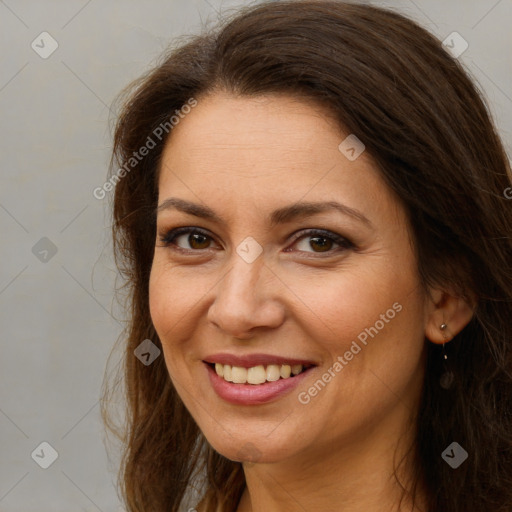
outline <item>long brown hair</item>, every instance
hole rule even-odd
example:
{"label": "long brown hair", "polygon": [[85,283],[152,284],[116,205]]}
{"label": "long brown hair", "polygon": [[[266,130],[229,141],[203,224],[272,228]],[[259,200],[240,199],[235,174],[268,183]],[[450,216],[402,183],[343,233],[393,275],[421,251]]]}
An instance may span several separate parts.
{"label": "long brown hair", "polygon": [[[245,485],[242,464],[225,458],[211,448],[183,404],[171,382],[162,356],[146,367],[134,355],[135,348],[146,338],[162,348],[149,314],[148,285],[156,235],[154,210],[158,195],[157,178],[163,146],[172,130],[167,120],[193,97],[200,102],[203,96],[220,89],[239,95],[282,93],[306,97],[328,107],[340,124],[363,141],[390,188],[398,195],[410,219],[422,286],[438,284],[454,286],[461,297],[476,296],[477,306],[471,322],[445,347],[455,379],[450,390],[439,386],[442,359],[439,345],[427,343],[426,373],[412,454],[416,464],[411,495],[420,481],[426,485],[428,512],[484,511],[503,512],[512,510],[512,202],[503,193],[511,187],[510,166],[485,101],[458,60],[447,53],[438,39],[403,15],[378,7],[331,1],[270,1],[244,9],[215,28],[191,38],[169,51],[158,65],[124,91],[121,112],[116,123],[110,175],[114,185],[112,230],[116,263],[126,281],[128,324],[121,340],[125,349],[122,370],[127,406],[125,425],[116,429],[108,413],[111,390],[105,385],[102,412],[107,426],[119,434],[125,445],[119,479],[128,512],[177,512],[189,486],[204,472],[209,512],[221,504],[227,512],[235,510]],[[470,454],[468,460],[454,471],[441,457],[441,452],[454,440]],[[150,137],[155,144],[142,159],[130,161]]]}

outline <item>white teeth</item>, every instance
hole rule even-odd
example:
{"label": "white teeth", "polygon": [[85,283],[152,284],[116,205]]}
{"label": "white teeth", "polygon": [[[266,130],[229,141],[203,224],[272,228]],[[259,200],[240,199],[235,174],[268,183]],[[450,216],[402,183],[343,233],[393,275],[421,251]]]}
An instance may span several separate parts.
{"label": "white teeth", "polygon": [[266,371],[264,366],[260,365],[258,366],[249,368],[247,371],[247,382],[250,384],[260,384],[266,382]]}
{"label": "white teeth", "polygon": [[280,379],[280,366],[278,365],[268,365],[266,369],[266,380],[269,381],[276,381]]}
{"label": "white teeth", "polygon": [[289,365],[282,365],[280,369],[280,375],[283,379],[285,378],[289,378],[291,374],[291,366]]}
{"label": "white teeth", "polygon": [[246,368],[233,366],[231,372],[232,381],[235,383],[246,383],[247,381],[247,370]]}
{"label": "white teeth", "polygon": [[223,377],[226,381],[231,382],[232,382],[232,369],[230,365],[223,365]]}
{"label": "white teeth", "polygon": [[262,384],[266,382],[273,382],[281,379],[286,379],[299,374],[304,370],[304,366],[300,364],[296,365],[283,365],[271,364],[266,366],[260,365],[248,368],[226,365],[219,363],[215,363],[215,370],[218,376],[223,378],[227,381],[239,384],[243,384],[247,383],[255,385]]}

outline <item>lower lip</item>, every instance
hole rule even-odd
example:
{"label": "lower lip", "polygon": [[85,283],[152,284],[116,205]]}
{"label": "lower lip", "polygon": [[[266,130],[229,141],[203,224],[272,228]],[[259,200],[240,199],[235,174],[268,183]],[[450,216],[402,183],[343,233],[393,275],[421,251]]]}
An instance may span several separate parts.
{"label": "lower lip", "polygon": [[228,402],[239,405],[255,405],[267,403],[275,400],[288,393],[296,387],[307,377],[314,367],[308,368],[297,376],[256,385],[248,384],[237,384],[228,382],[223,378],[217,375],[216,371],[205,362],[211,384],[215,392],[223,399]]}

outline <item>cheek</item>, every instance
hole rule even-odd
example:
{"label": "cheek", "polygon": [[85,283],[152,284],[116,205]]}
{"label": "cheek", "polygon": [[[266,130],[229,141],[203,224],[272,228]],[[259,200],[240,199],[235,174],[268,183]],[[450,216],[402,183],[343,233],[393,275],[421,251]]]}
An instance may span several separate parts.
{"label": "cheek", "polygon": [[186,285],[182,286],[176,272],[155,260],[151,272],[149,282],[149,302],[150,314],[153,324],[162,344],[163,350],[167,360],[171,362],[174,358],[169,358],[168,353],[177,349],[180,345],[180,339],[186,340],[188,336],[183,330],[187,324],[186,319],[192,312],[198,298],[189,292],[196,288],[190,284],[190,278]]}
{"label": "cheek", "polygon": [[325,435],[337,438],[342,423],[346,432],[357,432],[361,424],[378,422],[399,403],[414,407],[422,377],[422,356],[424,348],[424,341],[421,320],[421,296],[414,294],[401,294],[399,290],[391,288],[386,295],[375,291],[373,299],[363,292],[359,295],[332,293],[324,295],[325,305],[321,322],[317,319],[315,324],[308,327],[309,336],[317,342],[324,352],[326,360],[321,372],[313,379],[298,390],[298,398],[301,404],[305,404],[303,420],[313,430],[318,426],[316,418],[324,418],[326,423],[322,427]]}
{"label": "cheek", "polygon": [[156,255],[152,267],[149,282],[149,306],[151,319],[162,344],[163,353],[170,375],[181,380],[190,378],[188,370],[194,357],[193,353],[195,345],[189,341],[197,337],[197,331],[201,329],[201,323],[207,315],[207,309],[204,303],[204,296],[206,291],[214,287],[218,279],[218,274],[203,274],[188,267],[181,267],[169,264],[166,260],[164,255]]}
{"label": "cheek", "polygon": [[151,272],[149,282],[149,301],[150,315],[153,323],[156,329],[159,334],[172,325],[172,312],[170,305],[174,300],[175,289],[171,288],[165,274],[161,270],[158,264],[154,262]]}
{"label": "cheek", "polygon": [[174,268],[164,262],[162,257],[155,257],[151,271],[149,282],[149,300],[150,314],[156,329],[167,333],[167,335],[172,336],[172,329],[180,319],[185,320],[187,315],[191,314],[200,301],[204,288],[197,286],[197,280],[190,272],[182,277],[178,268]]}
{"label": "cheek", "polygon": [[326,366],[331,367],[336,362],[340,363],[329,392],[337,395],[335,402],[339,404],[356,392],[363,402],[382,399],[384,394],[381,379],[393,389],[403,388],[417,371],[424,345],[423,300],[414,273],[392,271],[392,266],[378,265],[373,268],[366,266],[364,271],[354,268],[347,268],[324,279],[313,279],[307,275],[295,280],[292,292],[302,300],[301,313],[297,312],[296,317],[309,337],[324,354]]}
{"label": "cheek", "polygon": [[149,301],[150,315],[154,326],[162,345],[162,354],[164,358],[168,373],[179,394],[183,385],[188,379],[185,373],[186,369],[182,356],[179,339],[187,339],[181,331],[183,327],[179,319],[183,318],[185,309],[184,298],[176,285],[175,281],[170,279],[170,273],[163,270],[158,264],[154,264],[151,273],[149,283]]}
{"label": "cheek", "polygon": [[[397,313],[396,309],[403,309],[407,303],[410,307],[415,300],[416,283],[414,277],[405,273],[398,275],[381,261],[374,265],[348,265],[344,268],[327,273],[314,275],[308,271],[295,275],[283,276],[294,296],[298,298],[297,305],[296,318],[311,335],[313,339],[321,339],[323,344],[328,345],[333,349],[341,349],[348,343],[377,322],[380,328],[385,321],[387,332],[392,323],[400,324],[405,316],[403,312]],[[414,314],[421,312],[415,309]],[[383,321],[380,315],[384,315]]]}

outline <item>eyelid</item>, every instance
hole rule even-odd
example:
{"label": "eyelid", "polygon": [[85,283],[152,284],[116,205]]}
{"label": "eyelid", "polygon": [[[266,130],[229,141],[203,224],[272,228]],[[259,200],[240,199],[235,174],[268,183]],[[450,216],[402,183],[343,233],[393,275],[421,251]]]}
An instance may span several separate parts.
{"label": "eyelid", "polygon": [[[355,249],[356,245],[348,238],[330,230],[319,228],[305,228],[298,231],[292,235],[292,245],[302,238],[315,236],[322,237],[332,240],[340,248],[325,251],[326,254],[331,255],[342,250]],[[197,233],[202,235],[215,241],[215,237],[211,235],[208,231],[202,228],[191,226],[176,227],[160,233],[159,234],[160,240],[165,246],[177,251],[189,253],[198,253],[209,250],[211,248],[201,249],[187,249],[177,246],[173,243],[176,238],[185,234]],[[320,252],[298,251],[309,254],[325,254]]]}
{"label": "eyelid", "polygon": [[[215,237],[210,234],[202,228],[191,226],[184,226],[165,230],[159,234],[160,241],[164,244],[165,247],[171,247],[176,250],[180,251],[189,252],[200,252],[201,250],[188,249],[184,249],[180,247],[174,245],[174,240],[180,236],[187,234],[197,233],[209,238],[215,241]],[[208,250],[208,248],[203,250]]]}

